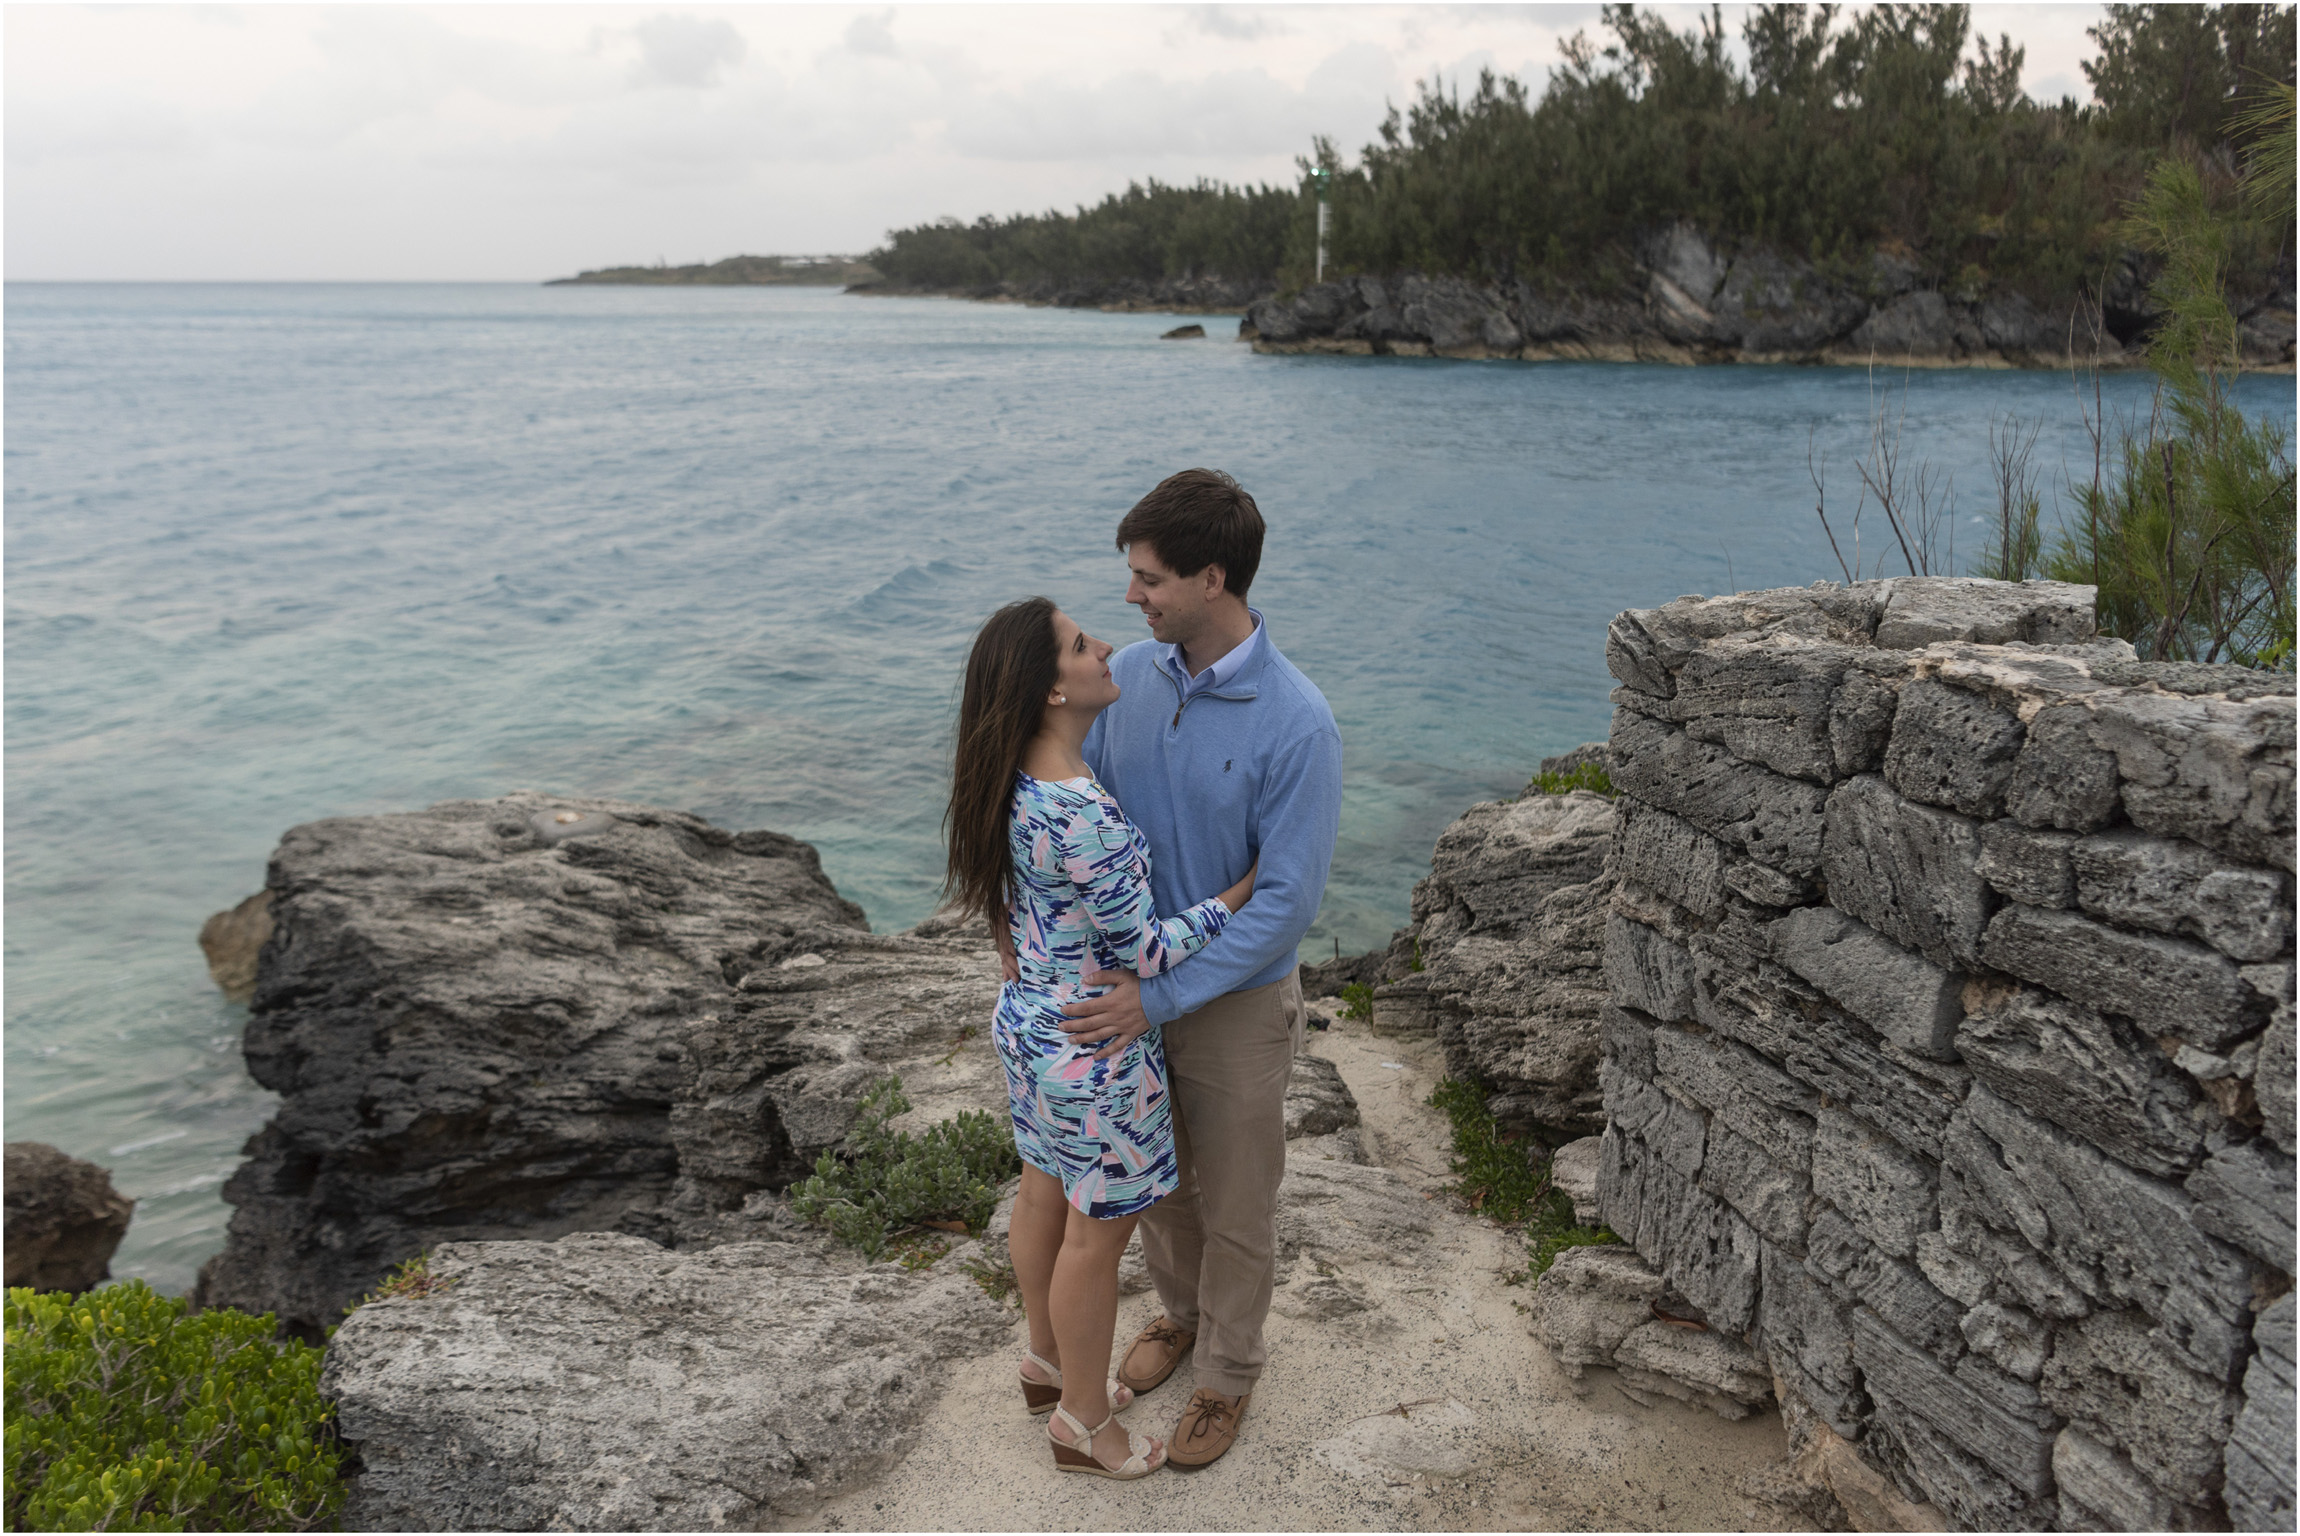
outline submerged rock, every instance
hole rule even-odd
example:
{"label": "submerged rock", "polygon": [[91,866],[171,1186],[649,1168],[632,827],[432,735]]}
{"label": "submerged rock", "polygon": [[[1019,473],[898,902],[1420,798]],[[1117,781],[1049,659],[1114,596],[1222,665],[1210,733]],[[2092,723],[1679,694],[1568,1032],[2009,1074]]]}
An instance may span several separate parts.
{"label": "submerged rock", "polygon": [[516,795],[405,814],[326,820],[289,831],[266,879],[277,934],[264,948],[244,1044],[250,1072],[283,1099],[224,1192],[235,1209],[225,1249],[201,1271],[199,1302],[278,1313],[288,1328],[315,1338],[393,1266],[441,1242],[615,1231],[686,1247],[757,1232],[745,1202],[788,1182],[847,1134],[864,1091],[900,1060],[938,1063],[905,1082],[922,1115],[935,1116],[937,1095],[978,1102],[989,1049],[976,1039],[996,997],[998,967],[985,932],[929,923],[902,935],[874,935],[823,875],[813,848],[775,832],[730,833],[693,816],[622,802]]}
{"label": "submerged rock", "polygon": [[109,1263],[131,1221],[135,1202],[117,1193],[105,1168],[69,1156],[48,1144],[26,1141],[5,1144],[5,1285],[74,1292],[90,1290],[110,1276]]}
{"label": "submerged rock", "polygon": [[270,913],[271,891],[259,892],[226,911],[213,914],[202,926],[198,939],[213,980],[229,1000],[245,1005],[252,1000],[261,949],[272,933],[274,925]]}

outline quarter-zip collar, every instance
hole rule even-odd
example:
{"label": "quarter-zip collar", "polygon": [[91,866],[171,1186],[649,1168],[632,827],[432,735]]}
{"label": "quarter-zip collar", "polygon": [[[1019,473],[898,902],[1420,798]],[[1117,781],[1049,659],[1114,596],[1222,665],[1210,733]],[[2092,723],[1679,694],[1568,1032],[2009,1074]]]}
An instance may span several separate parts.
{"label": "quarter-zip collar", "polygon": [[1264,621],[1260,612],[1248,607],[1254,626],[1248,637],[1195,678],[1188,673],[1180,645],[1164,642],[1158,654],[1159,670],[1173,682],[1185,700],[1203,692],[1213,692],[1225,697],[1233,696],[1224,690],[1251,671],[1265,648]]}
{"label": "quarter-zip collar", "polygon": [[1266,625],[1258,611],[1249,609],[1257,621],[1253,637],[1238,649],[1250,651],[1229,678],[1194,689],[1187,689],[1178,674],[1179,662],[1170,667],[1166,663],[1169,656],[1178,654],[1179,647],[1167,646],[1167,655],[1160,657],[1157,670],[1173,687],[1176,703],[1168,731],[1178,730],[1183,714],[1189,703],[1208,697],[1232,701],[1252,700],[1258,696],[1258,684],[1272,649],[1266,633]]}

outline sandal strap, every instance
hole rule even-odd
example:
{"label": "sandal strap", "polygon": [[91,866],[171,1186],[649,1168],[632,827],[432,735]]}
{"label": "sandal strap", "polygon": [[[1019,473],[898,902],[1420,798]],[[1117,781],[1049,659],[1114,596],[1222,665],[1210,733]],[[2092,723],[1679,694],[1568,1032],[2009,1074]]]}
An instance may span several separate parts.
{"label": "sandal strap", "polygon": [[1063,1386],[1063,1379],[1060,1368],[1038,1355],[1032,1350],[1026,1347],[1024,1354],[1027,1362],[1035,1364],[1048,1374],[1050,1380],[1046,1384],[1058,1387]]}

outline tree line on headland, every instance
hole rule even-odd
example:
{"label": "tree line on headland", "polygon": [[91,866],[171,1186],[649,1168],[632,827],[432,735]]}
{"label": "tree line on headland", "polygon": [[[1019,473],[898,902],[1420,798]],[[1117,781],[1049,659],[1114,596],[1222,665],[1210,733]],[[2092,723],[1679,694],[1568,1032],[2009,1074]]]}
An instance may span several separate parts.
{"label": "tree line on headland", "polygon": [[[1636,241],[1658,224],[1686,220],[1723,247],[1764,246],[1807,259],[1826,276],[1849,277],[1880,248],[1918,262],[1942,288],[1973,293],[2002,288],[2049,302],[2098,284],[2123,247],[2119,219],[2159,158],[2193,164],[2208,197],[2231,206],[2257,139],[2242,124],[2273,88],[2294,83],[2295,26],[2291,5],[2113,5],[2089,34],[2100,51],[2083,65],[2095,102],[2036,103],[2020,91],[2025,50],[2008,36],[1973,39],[1966,5],[1885,5],[1843,18],[1837,5],[1755,4],[1740,29],[1747,63],[1736,57],[1719,11],[1686,33],[1629,4],[1605,7],[1601,42],[1577,33],[1538,96],[1518,78],[1484,73],[1469,91],[1428,80],[1351,165],[1330,139],[1314,140],[1297,187],[1140,183],[1079,210],[937,222],[893,231],[868,260],[897,287],[951,290],[1030,281],[1212,278],[1293,288],[1310,281],[1315,261],[1315,183],[1326,181],[1332,221],[1328,274],[1414,272],[1612,293],[1637,284]],[[2293,225],[2287,216],[2239,224],[2225,273],[2233,286],[2289,285]]]}

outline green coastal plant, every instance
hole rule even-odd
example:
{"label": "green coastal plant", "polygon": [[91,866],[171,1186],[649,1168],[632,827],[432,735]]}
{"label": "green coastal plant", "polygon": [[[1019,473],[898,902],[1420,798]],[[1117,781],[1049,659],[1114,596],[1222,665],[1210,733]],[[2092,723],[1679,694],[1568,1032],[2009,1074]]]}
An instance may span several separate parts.
{"label": "green coastal plant", "polygon": [[1473,1083],[1449,1077],[1436,1085],[1428,1102],[1447,1116],[1451,1126],[1453,1151],[1448,1170],[1455,1176],[1452,1191],[1474,1210],[1507,1225],[1527,1220],[1550,1191],[1547,1158],[1529,1156],[1529,1147],[1503,1134],[1485,1102],[1485,1092]]}
{"label": "green coastal plant", "polygon": [[1546,795],[1562,795],[1575,790],[1589,790],[1611,799],[1617,792],[1604,765],[1594,761],[1585,761],[1564,772],[1545,770],[1535,773],[1527,787],[1528,792]]}
{"label": "green coastal plant", "polygon": [[1451,1191],[1477,1211],[1507,1225],[1522,1224],[1528,1244],[1528,1267],[1507,1282],[1518,1285],[1544,1275],[1558,1254],[1573,1247],[1620,1243],[1620,1239],[1606,1226],[1583,1226],[1577,1221],[1570,1199],[1551,1182],[1551,1156],[1539,1147],[1519,1142],[1503,1134],[1486,1104],[1484,1091],[1474,1083],[1451,1078],[1439,1082],[1428,1101],[1446,1114],[1451,1125],[1453,1153],[1448,1166],[1456,1178]]}
{"label": "green coastal plant", "polygon": [[277,1339],[273,1318],[218,1309],[189,1315],[186,1300],[160,1296],[139,1280],[80,1295],[12,1288],[5,1305],[5,1505],[10,1530],[308,1530],[331,1523],[344,1498],[330,1407],[317,1392],[322,1352],[298,1341]]}
{"label": "green coastal plant", "polygon": [[791,1208],[799,1218],[826,1228],[838,1239],[876,1261],[895,1249],[909,1268],[924,1268],[941,1255],[926,1232],[955,1226],[978,1233],[996,1210],[999,1186],[1021,1171],[1010,1128],[983,1111],[966,1111],[917,1135],[892,1129],[889,1122],[912,1109],[896,1076],[877,1082],[865,1098],[845,1155],[826,1150],[811,1175],[791,1191]]}
{"label": "green coastal plant", "polygon": [[1371,1023],[1374,1015],[1372,985],[1362,982],[1353,982],[1342,986],[1339,995],[1342,1001],[1341,1016],[1357,1022]]}

